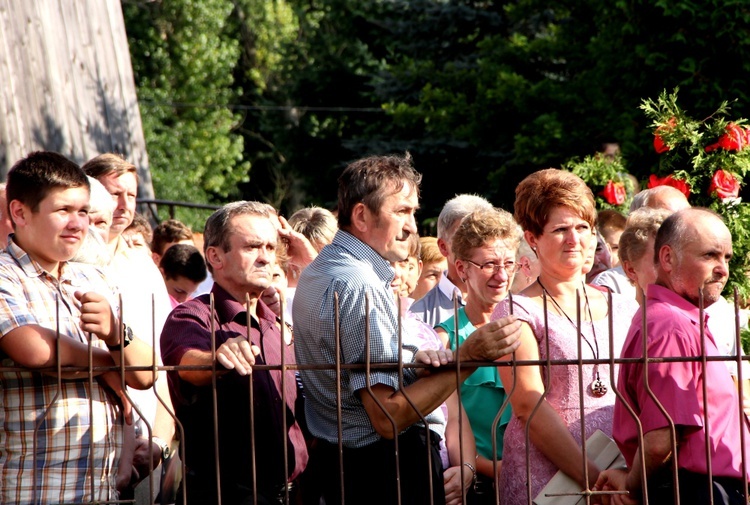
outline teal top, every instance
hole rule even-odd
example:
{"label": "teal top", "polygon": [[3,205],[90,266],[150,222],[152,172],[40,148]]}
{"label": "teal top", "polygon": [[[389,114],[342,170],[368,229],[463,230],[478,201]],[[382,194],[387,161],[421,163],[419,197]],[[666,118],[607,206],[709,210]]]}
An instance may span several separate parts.
{"label": "teal top", "polygon": [[[497,367],[493,366],[484,366],[479,368],[461,384],[461,400],[470,422],[475,437],[477,453],[488,459],[492,460],[492,426],[498,412],[506,400],[507,396],[502,384]],[[503,450],[503,438],[506,427],[512,416],[510,404],[508,404],[501,417],[497,427],[497,458],[502,460]],[[458,328],[459,344],[463,343],[470,334],[476,329],[471,323],[466,315],[464,306],[458,309]],[[456,345],[454,315],[436,327],[446,331],[449,337],[449,344],[451,349],[456,350]]]}

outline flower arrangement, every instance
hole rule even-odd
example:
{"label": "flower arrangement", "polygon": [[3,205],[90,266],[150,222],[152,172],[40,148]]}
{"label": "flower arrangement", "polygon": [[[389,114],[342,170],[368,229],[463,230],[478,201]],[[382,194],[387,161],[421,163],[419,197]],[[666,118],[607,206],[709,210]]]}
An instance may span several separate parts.
{"label": "flower arrangement", "polygon": [[617,155],[612,158],[608,158],[598,155],[586,156],[583,160],[574,159],[563,165],[563,169],[573,172],[584,180],[594,194],[598,209],[614,209],[626,215],[634,194],[635,184],[625,168],[621,157]]}
{"label": "flower arrangement", "polygon": [[744,178],[750,170],[750,129],[744,125],[745,119],[729,117],[730,106],[724,101],[716,111],[705,119],[697,120],[689,116],[677,104],[678,88],[670,94],[665,91],[655,100],[645,99],[640,106],[651,121],[654,129],[654,149],[659,155],[658,167],[648,180],[648,188],[663,185],[675,186],[684,193],[692,205],[710,208],[723,216],[733,238],[734,255],[730,263],[730,274],[726,293],[731,294],[736,287],[742,300],[747,300],[750,294],[750,204],[742,203],[739,194]]}

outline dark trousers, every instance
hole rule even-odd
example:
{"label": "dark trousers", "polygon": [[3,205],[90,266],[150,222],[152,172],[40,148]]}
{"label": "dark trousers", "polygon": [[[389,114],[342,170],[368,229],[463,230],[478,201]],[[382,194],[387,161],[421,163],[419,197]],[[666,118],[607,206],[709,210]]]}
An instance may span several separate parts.
{"label": "dark trousers", "polygon": [[[712,503],[716,505],[747,505],[744,493],[744,486],[741,479],[714,476],[710,483],[713,490],[713,502],[711,502],[709,492],[709,479],[707,475],[690,472],[680,469],[678,473],[680,498],[681,505],[708,505]],[[649,503],[668,505],[674,503],[674,489],[671,481],[663,482],[649,487]]]}
{"label": "dark trousers", "polygon": [[[398,442],[399,479],[397,481],[395,442],[383,439],[363,448],[343,448],[343,475],[346,505],[388,505],[398,503],[397,488],[401,490],[401,503],[413,505],[445,504],[445,498],[441,463],[438,444],[441,437],[430,431],[431,444],[428,448],[424,428],[414,427],[399,435]],[[338,446],[318,439],[307,468],[315,473],[312,477],[319,483],[321,492],[327,505],[341,504],[341,487]],[[432,503],[430,496],[430,475],[432,479]],[[428,450],[431,455],[431,467],[428,463]]]}
{"label": "dark trousers", "polygon": [[[222,505],[254,505],[257,501],[257,505],[279,505],[285,503],[286,493],[282,485],[270,487],[261,485],[257,490],[257,496],[254,496],[251,482],[249,478],[243,483],[222,482],[222,492],[221,501]],[[189,470],[183,481],[187,487],[181,486],[177,494],[176,504],[183,504],[183,495],[187,492],[187,505],[209,505],[218,504],[216,481],[213,476],[204,479]],[[289,504],[297,504],[297,487],[289,484]]]}

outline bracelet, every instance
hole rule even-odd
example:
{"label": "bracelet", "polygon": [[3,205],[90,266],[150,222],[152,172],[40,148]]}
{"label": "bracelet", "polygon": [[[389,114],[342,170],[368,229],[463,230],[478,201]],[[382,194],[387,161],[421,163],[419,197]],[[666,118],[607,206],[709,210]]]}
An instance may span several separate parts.
{"label": "bracelet", "polygon": [[476,484],[477,476],[477,474],[475,466],[470,463],[464,461],[463,465],[469,468],[472,472],[472,486]]}

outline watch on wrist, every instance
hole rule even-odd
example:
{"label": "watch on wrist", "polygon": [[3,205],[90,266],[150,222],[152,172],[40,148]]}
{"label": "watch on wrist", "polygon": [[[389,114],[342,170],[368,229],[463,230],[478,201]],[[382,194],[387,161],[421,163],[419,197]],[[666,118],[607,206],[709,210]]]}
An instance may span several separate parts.
{"label": "watch on wrist", "polygon": [[120,343],[111,346],[107,344],[107,348],[111,351],[122,351],[126,347],[133,341],[134,337],[132,329],[126,324],[124,322],[121,327],[121,332]]}
{"label": "watch on wrist", "polygon": [[151,439],[152,443],[156,445],[160,448],[162,461],[164,461],[168,459],[171,453],[169,444],[165,441],[159,437],[153,436]]}

